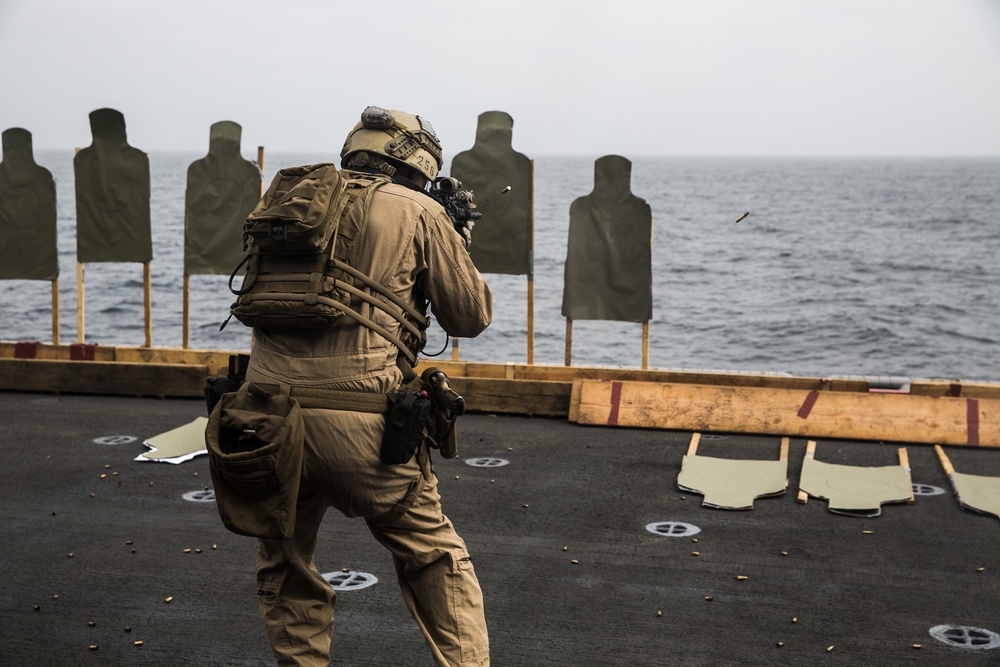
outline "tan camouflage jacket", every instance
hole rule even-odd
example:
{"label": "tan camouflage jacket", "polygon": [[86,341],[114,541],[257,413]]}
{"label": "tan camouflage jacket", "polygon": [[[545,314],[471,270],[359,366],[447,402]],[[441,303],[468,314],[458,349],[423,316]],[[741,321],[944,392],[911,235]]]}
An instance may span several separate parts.
{"label": "tan camouflage jacket", "polygon": [[[394,183],[388,183],[376,192],[372,201],[364,244],[359,253],[355,267],[419,309],[429,300],[433,319],[451,336],[474,337],[488,326],[492,317],[492,295],[487,284],[473,264],[461,238],[441,206],[429,197]],[[345,316],[333,326],[325,329],[256,329],[248,379],[260,381],[278,381],[294,385],[386,393],[399,385],[403,374],[396,365],[397,349],[379,335]],[[402,327],[394,319],[377,309],[361,304],[361,312],[398,336]],[[435,341],[430,344],[435,347],[444,341]]]}

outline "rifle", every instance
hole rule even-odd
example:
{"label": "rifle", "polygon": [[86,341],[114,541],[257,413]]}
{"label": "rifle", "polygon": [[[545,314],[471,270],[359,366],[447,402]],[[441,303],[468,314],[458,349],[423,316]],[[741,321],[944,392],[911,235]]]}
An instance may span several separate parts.
{"label": "rifle", "polygon": [[475,210],[474,196],[472,191],[463,189],[461,181],[451,177],[438,177],[433,182],[428,193],[435,200],[442,205],[452,222],[457,232],[465,238],[467,247],[471,241],[471,232],[476,220],[482,219],[482,213]]}

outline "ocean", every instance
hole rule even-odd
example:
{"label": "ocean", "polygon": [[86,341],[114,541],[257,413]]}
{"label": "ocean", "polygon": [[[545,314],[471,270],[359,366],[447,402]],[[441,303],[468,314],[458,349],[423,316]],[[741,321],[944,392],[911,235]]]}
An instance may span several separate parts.
{"label": "ocean", "polygon": [[[650,203],[653,216],[653,318],[650,324],[650,368],[765,372],[817,376],[897,376],[972,381],[1000,381],[1000,232],[1000,158],[733,158],[633,157],[632,192]],[[561,309],[569,205],[593,187],[593,157],[535,157],[535,364],[563,364],[566,328]],[[151,152],[153,346],[180,347],[182,339],[183,216],[187,166],[205,152]],[[144,338],[142,265],[125,263],[86,265],[86,343],[142,346]],[[524,363],[527,358],[527,277],[487,274],[495,299],[494,323],[482,336],[460,342],[462,360]],[[57,183],[60,269],[61,342],[76,342],[75,199],[71,151],[40,151],[35,161],[52,171]],[[220,333],[232,299],[223,276],[191,276],[191,348],[241,351],[249,347],[250,333],[235,319]],[[634,323],[574,321],[572,365],[638,368],[641,364],[642,326]],[[51,286],[46,282],[4,281],[0,283],[0,341],[51,341]],[[337,156],[269,152],[265,157],[265,182],[281,167],[330,160]],[[443,330],[433,325],[426,349],[436,352],[448,342]]]}

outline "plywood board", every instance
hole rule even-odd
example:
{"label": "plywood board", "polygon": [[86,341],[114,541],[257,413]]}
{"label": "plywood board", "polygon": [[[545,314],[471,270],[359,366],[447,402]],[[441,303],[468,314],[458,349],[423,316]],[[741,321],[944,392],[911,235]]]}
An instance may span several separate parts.
{"label": "plywood board", "polygon": [[583,424],[658,428],[697,431],[738,432],[821,438],[857,439],[869,441],[914,442],[1000,447],[1000,400],[825,391],[806,391],[790,389],[693,385],[668,383],[585,381],[581,385],[578,421]]}
{"label": "plywood board", "polygon": [[527,364],[505,364],[439,360],[420,360],[421,367],[438,367],[450,376],[569,382],[579,379],[685,383],[711,385],[789,388],[812,390],[826,390],[868,392],[868,382],[856,379],[827,379],[815,377],[797,377],[780,374],[766,373],[640,369]]}
{"label": "plywood board", "polygon": [[524,381],[520,380],[485,379],[449,376],[450,383],[453,389],[466,398],[467,409],[480,412],[549,416],[564,416],[568,413],[572,384],[567,382]]}
{"label": "plywood board", "polygon": [[0,359],[0,390],[121,395],[188,397],[203,397],[205,379],[209,373],[208,367],[195,365],[109,362],[93,362],[11,359]]}
{"label": "plywood board", "polygon": [[62,345],[26,343],[0,343],[0,359],[12,358],[24,358],[50,360],[76,360],[99,361],[114,361],[114,348],[109,346],[102,346],[94,344],[70,344]]}
{"label": "plywood board", "polygon": [[188,364],[208,366],[212,368],[228,367],[230,352],[206,350],[187,350],[179,348],[115,347],[114,360],[120,362],[143,363],[178,364]]}

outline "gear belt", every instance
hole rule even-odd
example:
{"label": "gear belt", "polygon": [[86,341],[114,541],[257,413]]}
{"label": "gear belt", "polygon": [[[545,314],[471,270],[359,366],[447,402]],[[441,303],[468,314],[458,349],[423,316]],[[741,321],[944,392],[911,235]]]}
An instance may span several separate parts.
{"label": "gear belt", "polygon": [[[387,413],[389,404],[387,395],[383,394],[291,386],[290,396],[298,402],[301,408],[308,409],[327,409],[358,412],[375,413]],[[259,388],[272,393],[279,393],[279,386],[274,384],[256,383]]]}

